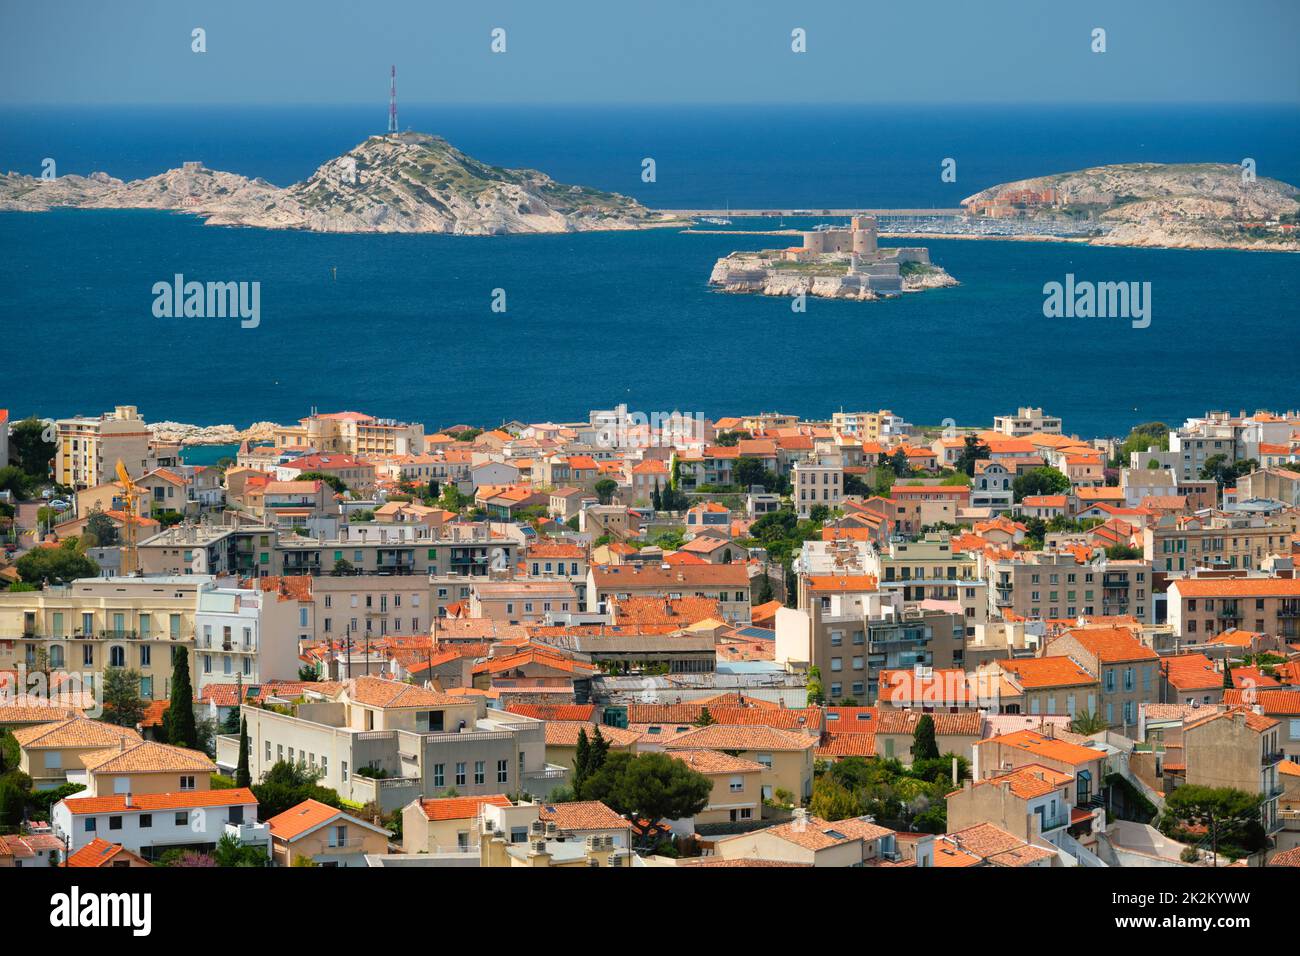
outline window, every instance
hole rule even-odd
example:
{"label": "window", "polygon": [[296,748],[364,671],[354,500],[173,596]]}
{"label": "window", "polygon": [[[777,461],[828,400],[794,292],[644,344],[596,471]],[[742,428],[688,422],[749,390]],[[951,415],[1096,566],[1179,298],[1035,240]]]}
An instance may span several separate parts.
{"label": "window", "polygon": [[182,791],[195,790],[195,776],[191,775],[182,775],[180,778],[180,788]]}
{"label": "window", "polygon": [[729,791],[733,793],[738,793],[743,791],[744,787],[744,778],[741,776],[732,776],[729,781]]}
{"label": "window", "polygon": [[150,829],[152,826],[152,814],[140,814],[138,820],[138,827],[142,829]]}
{"label": "window", "polygon": [[455,782],[457,786],[463,786],[466,782],[466,762],[457,762],[456,767]]}
{"label": "window", "polygon": [[189,820],[188,811],[177,811],[174,815],[174,825],[179,827],[188,826]]}
{"label": "window", "polygon": [[97,819],[92,816],[86,818],[84,825],[84,831],[90,833],[96,832],[97,826]]}
{"label": "window", "polygon": [[508,783],[508,761],[503,759],[497,761],[497,783]]}
{"label": "window", "polygon": [[434,786],[439,788],[445,786],[445,764],[439,763],[434,765]]}
{"label": "window", "polygon": [[122,830],[122,815],[114,815],[109,817],[109,830]]}
{"label": "window", "polygon": [[485,761],[475,761],[474,781],[477,786],[485,783]]}

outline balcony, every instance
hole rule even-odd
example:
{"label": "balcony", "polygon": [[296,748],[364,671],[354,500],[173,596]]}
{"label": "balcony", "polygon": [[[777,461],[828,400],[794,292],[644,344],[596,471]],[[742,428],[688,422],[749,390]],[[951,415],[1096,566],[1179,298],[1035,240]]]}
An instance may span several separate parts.
{"label": "balcony", "polygon": [[1282,751],[1266,751],[1262,753],[1261,766],[1270,766],[1281,762],[1286,759],[1286,754]]}
{"label": "balcony", "polygon": [[226,822],[225,827],[225,833],[234,837],[242,845],[271,845],[271,833],[269,823],[249,822],[240,823]]}
{"label": "balcony", "polygon": [[1040,818],[1040,833],[1047,833],[1068,826],[1070,822],[1070,815],[1068,809],[1053,815],[1045,815]]}

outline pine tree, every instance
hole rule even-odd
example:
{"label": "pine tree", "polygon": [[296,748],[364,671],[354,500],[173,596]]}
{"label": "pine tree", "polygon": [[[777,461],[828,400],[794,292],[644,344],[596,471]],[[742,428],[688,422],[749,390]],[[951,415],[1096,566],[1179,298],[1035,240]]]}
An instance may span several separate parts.
{"label": "pine tree", "polygon": [[170,704],[164,715],[164,726],[168,744],[198,750],[198,734],[193,708],[193,693],[190,675],[188,649],[183,646],[176,646],[174,657]]}
{"label": "pine tree", "polygon": [[249,743],[246,718],[241,723],[238,762],[236,772],[236,787],[246,788],[251,786],[251,776],[249,766]]}

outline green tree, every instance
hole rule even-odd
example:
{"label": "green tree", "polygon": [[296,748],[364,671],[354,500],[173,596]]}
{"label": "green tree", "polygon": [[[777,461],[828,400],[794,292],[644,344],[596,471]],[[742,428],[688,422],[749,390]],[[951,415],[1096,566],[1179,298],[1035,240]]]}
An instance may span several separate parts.
{"label": "green tree", "polygon": [[968,476],[973,477],[977,460],[988,460],[991,456],[991,449],[975,435],[967,435],[964,439],[963,447],[954,464],[956,470]]}
{"label": "green tree", "polygon": [[163,717],[163,727],[167,742],[175,746],[199,749],[199,736],[193,708],[193,693],[190,674],[188,649],[183,644],[173,647],[173,668],[169,706]]}
{"label": "green tree", "polygon": [[821,706],[824,702],[825,696],[824,687],[821,680],[821,672],[818,666],[814,665],[809,668],[806,690],[807,698],[810,705]]}
{"label": "green tree", "polygon": [[937,759],[940,755],[937,743],[933,718],[928,714],[923,714],[917,722],[914,734],[914,739],[911,749],[913,760],[928,760]]}
{"label": "green tree", "polygon": [[587,780],[580,795],[584,799],[601,801],[621,815],[658,822],[665,819],[674,820],[694,816],[707,806],[713,785],[708,778],[690,768],[682,761],[662,752],[650,752],[633,755],[625,752],[610,753],[602,767]]}
{"label": "green tree", "polygon": [[334,790],[320,786],[319,781],[323,771],[316,769],[308,769],[306,765],[279,761],[266,774],[262,780],[251,788],[259,803],[259,819],[269,819],[309,799],[313,799],[335,808],[342,808],[342,801]]}
{"label": "green tree", "polygon": [[1015,478],[1012,484],[1015,502],[1021,502],[1026,496],[1045,495],[1058,495],[1068,493],[1071,487],[1069,478],[1057,469],[1045,466],[1030,471]]}
{"label": "green tree", "polygon": [[117,528],[112,521],[99,507],[95,506],[91,511],[87,519],[85,530],[86,536],[92,536],[97,547],[111,547],[117,545],[119,537]]}
{"label": "green tree", "polygon": [[652,491],[652,506],[654,511],[657,512],[663,510],[662,505],[662,497],[658,485],[655,485]]}
{"label": "green tree", "polygon": [[1185,783],[1166,796],[1161,829],[1167,836],[1192,827],[1204,829],[1216,858],[1221,848],[1237,856],[1260,849],[1266,841],[1261,819],[1262,796],[1231,788],[1215,788]]}
{"label": "green tree", "polygon": [[612,501],[613,496],[617,489],[617,484],[614,480],[607,478],[598,480],[592,488],[598,497],[600,504],[607,505]]}
{"label": "green tree", "polygon": [[695,726],[704,727],[716,723],[707,706],[703,706],[695,722]]}
{"label": "green tree", "polygon": [[1088,736],[1102,732],[1109,726],[1099,712],[1078,711],[1071,722],[1071,731],[1077,734]]}
{"label": "green tree", "polygon": [[346,559],[339,557],[335,562],[332,571],[332,576],[339,576],[349,574],[354,570],[353,564]]}
{"label": "green tree", "polygon": [[809,514],[809,520],[817,524],[823,524],[830,516],[830,511],[829,507],[823,504],[817,504],[810,509]]}
{"label": "green tree", "polygon": [[236,787],[246,788],[251,786],[251,775],[249,765],[249,742],[246,718],[241,721],[238,760],[236,772]]}
{"label": "green tree", "polygon": [[584,784],[588,775],[590,764],[591,750],[590,743],[584,728],[579,728],[573,764],[573,773],[570,779],[575,793],[581,793]]}
{"label": "green tree", "polygon": [[774,591],[770,577],[765,573],[758,576],[757,589],[754,596],[754,604],[759,605],[765,604],[771,602],[774,598]]}
{"label": "green tree", "polygon": [[814,781],[812,796],[809,805],[809,811],[812,815],[828,821],[834,821],[859,816],[863,811],[857,798],[852,791],[828,775],[824,775]]}
{"label": "green tree", "polygon": [[1142,552],[1138,549],[1127,545],[1119,544],[1106,547],[1106,554],[1109,560],[1130,560],[1137,559],[1142,557]]}
{"label": "green tree", "polygon": [[1149,422],[1135,426],[1123,442],[1119,451],[1118,459],[1121,466],[1128,467],[1132,452],[1144,452],[1153,446],[1161,451],[1168,451],[1170,426],[1162,422]]}
{"label": "green tree", "polygon": [[39,479],[46,479],[50,470],[50,463],[56,455],[57,446],[55,440],[46,440],[46,436],[49,432],[44,422],[40,419],[33,416],[13,424],[10,429],[9,439],[10,461],[27,475]]}
{"label": "green tree", "polygon": [[99,567],[97,563],[77,550],[77,539],[65,539],[58,547],[38,547],[29,551],[17,560],[16,566],[22,581],[43,586],[66,584],[78,579],[99,576]]}
{"label": "green tree", "polygon": [[125,727],[135,728],[143,718],[145,705],[139,694],[141,676],[138,671],[114,667],[109,667],[103,673],[103,720],[107,723]]}
{"label": "green tree", "polygon": [[224,834],[216,844],[212,856],[217,867],[265,867],[270,865],[269,858],[264,848],[259,846],[243,846],[232,834]]}
{"label": "green tree", "polygon": [[1231,666],[1231,660],[1225,657],[1224,661],[1223,676],[1223,689],[1234,689],[1234,683]]}
{"label": "green tree", "polygon": [[912,469],[905,451],[901,446],[889,457],[889,467],[897,478],[904,478],[909,477],[912,473]]}
{"label": "green tree", "polygon": [[312,471],[301,474],[297,480],[308,481],[318,480],[326,484],[337,494],[345,494],[348,490],[346,483],[336,475],[332,475],[317,471]]}

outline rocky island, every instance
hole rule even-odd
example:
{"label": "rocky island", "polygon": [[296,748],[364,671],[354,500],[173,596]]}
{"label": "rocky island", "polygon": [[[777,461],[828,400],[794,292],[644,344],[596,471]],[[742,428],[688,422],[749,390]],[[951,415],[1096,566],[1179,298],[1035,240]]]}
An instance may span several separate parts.
{"label": "rocky island", "polygon": [[920,247],[879,248],[877,223],[874,217],[853,216],[848,229],[821,229],[802,233],[801,246],[748,252],[734,252],[716,261],[708,284],[725,292],[785,296],[810,295],[816,297],[861,300],[875,300],[928,289],[959,284],[944,270],[930,261],[928,250]]}
{"label": "rocky island", "polygon": [[961,201],[969,220],[985,223],[994,220],[1024,224],[1042,236],[1076,236],[1093,245],[1300,251],[1297,216],[1300,211],[1300,188],[1275,179],[1254,176],[1253,166],[1225,164],[1165,164],[1143,163],[1104,166],[1010,182],[986,189]]}
{"label": "rocky island", "polygon": [[416,132],[374,136],[318,168],[308,179],[285,188],[232,173],[210,170],[195,161],[146,179],[125,182],[101,172],[44,179],[10,172],[0,177],[0,211],[41,211],[61,207],[104,209],[147,208],[172,210],[200,215],[208,224],[326,232],[484,235],[638,229],[681,224],[682,220],[653,212],[629,197],[585,187],[561,184],[535,169],[506,169],[481,163],[438,137]]}

